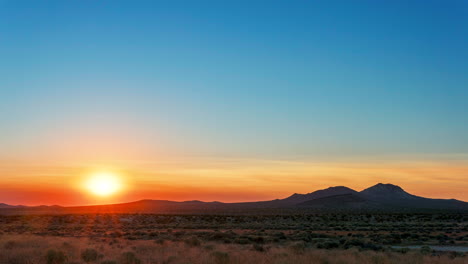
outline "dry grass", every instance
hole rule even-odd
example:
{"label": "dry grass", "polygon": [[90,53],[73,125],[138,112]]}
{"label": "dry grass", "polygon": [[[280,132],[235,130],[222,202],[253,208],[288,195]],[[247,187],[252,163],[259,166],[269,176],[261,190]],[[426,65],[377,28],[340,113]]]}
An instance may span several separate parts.
{"label": "dry grass", "polygon": [[[37,264],[41,263],[59,264],[86,263],[83,259],[83,253],[92,249],[96,250],[98,254],[97,260],[93,260],[87,263],[132,264],[164,264],[213,263],[226,264],[230,263],[237,264],[252,263],[259,264],[266,263],[289,264],[313,263],[328,264],[364,264],[409,263],[413,264],[424,263],[453,263],[457,264],[468,263],[468,259],[464,257],[452,257],[448,254],[440,256],[423,255],[416,251],[405,254],[387,251],[360,251],[356,249],[342,250],[322,250],[309,248],[299,251],[289,245],[274,245],[266,246],[262,251],[254,249],[252,245],[227,244],[218,243],[185,241],[157,243],[152,240],[130,240],[106,238],[77,238],[48,236],[48,237],[25,235],[5,235],[0,237],[0,264]],[[64,262],[47,260],[47,255],[51,250],[65,254],[67,260]]]}

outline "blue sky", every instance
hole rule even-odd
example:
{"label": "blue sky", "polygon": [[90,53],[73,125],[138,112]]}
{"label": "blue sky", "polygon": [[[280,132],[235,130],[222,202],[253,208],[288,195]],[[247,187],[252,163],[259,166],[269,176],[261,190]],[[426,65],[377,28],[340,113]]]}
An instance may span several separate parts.
{"label": "blue sky", "polygon": [[134,153],[157,149],[158,154],[270,158],[313,157],[328,158],[391,155],[468,154],[468,2],[464,1],[9,1],[0,1],[0,157],[19,158],[50,151],[60,153],[65,142],[100,142],[86,146],[90,153],[98,152],[105,156],[109,145],[135,146]]}

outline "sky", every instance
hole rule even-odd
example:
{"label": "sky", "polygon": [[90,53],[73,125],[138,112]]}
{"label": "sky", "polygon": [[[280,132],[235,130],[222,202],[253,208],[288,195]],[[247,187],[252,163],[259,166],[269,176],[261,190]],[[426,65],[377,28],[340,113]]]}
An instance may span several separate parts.
{"label": "sky", "polygon": [[[439,198],[454,198],[468,200],[468,2],[459,0],[443,1],[161,1],[31,1],[0,0],[0,203],[37,205],[42,204],[74,205],[119,202],[146,199],[245,201],[281,198],[294,193],[305,193],[330,186],[343,185],[360,190],[380,182],[394,183],[415,194]],[[125,186],[119,194],[105,198],[93,196],[81,188],[80,181],[97,171],[110,171],[125,180]]]}

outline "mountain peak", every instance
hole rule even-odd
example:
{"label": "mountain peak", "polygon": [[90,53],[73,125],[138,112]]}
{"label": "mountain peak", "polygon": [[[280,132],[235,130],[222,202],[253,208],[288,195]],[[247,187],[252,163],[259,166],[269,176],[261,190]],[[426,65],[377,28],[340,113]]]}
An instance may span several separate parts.
{"label": "mountain peak", "polygon": [[387,184],[381,183],[379,183],[369,188],[374,188],[382,190],[395,191],[399,191],[404,192],[404,190],[399,186],[388,183]]}
{"label": "mountain peak", "polygon": [[367,196],[374,197],[386,197],[387,199],[402,198],[412,198],[413,196],[405,191],[400,187],[396,185],[391,184],[387,184],[379,183],[362,191],[360,193]]}
{"label": "mountain peak", "polygon": [[340,191],[338,190],[345,191],[349,191],[351,192],[355,191],[345,186],[333,186],[331,187],[327,187],[329,188],[322,190],[325,191]]}

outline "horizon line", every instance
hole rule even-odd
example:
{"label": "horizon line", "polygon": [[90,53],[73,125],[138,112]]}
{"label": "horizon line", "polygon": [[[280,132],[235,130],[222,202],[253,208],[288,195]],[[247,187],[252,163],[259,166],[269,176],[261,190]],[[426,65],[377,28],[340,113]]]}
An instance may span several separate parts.
{"label": "horizon line", "polygon": [[[287,199],[293,195],[305,195],[313,193],[319,191],[326,190],[331,188],[344,187],[349,189],[360,193],[360,192],[378,185],[391,185],[397,187],[401,189],[408,194],[401,186],[390,183],[384,183],[380,182],[365,188],[360,191],[357,191],[344,185],[330,186],[326,188],[313,191],[309,193],[294,193],[286,197],[282,198],[278,198],[270,200],[257,200],[247,201],[231,202],[215,201],[217,200],[209,201],[205,201],[196,199],[190,200],[178,200],[156,199],[151,199],[145,198],[131,201],[123,202],[125,201],[120,202],[99,204],[75,205],[67,205],[67,206],[56,204],[46,204],[32,205],[18,204],[16,205],[4,203],[0,201],[0,204],[16,207],[39,207],[43,206],[50,207],[56,207],[69,208],[78,207],[97,206],[101,206],[116,205],[133,203],[145,201],[160,201],[181,203],[190,202],[215,203],[229,204],[246,203],[264,202],[271,201]],[[454,200],[462,202],[468,203],[468,201],[461,200],[454,198],[440,198],[424,197],[415,195],[408,193],[411,195],[428,199],[443,200]],[[0,208],[1,209],[15,209],[13,208]]]}

